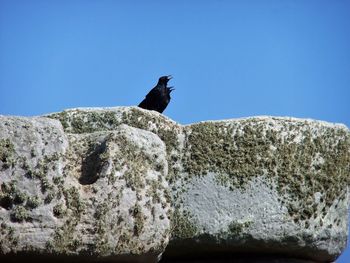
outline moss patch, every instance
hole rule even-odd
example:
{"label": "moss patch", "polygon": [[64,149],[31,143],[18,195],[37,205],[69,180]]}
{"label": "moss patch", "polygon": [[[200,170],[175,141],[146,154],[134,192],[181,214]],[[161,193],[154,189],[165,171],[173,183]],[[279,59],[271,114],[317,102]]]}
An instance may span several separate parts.
{"label": "moss patch", "polygon": [[141,206],[140,205],[136,203],[132,210],[130,212],[131,215],[134,219],[134,231],[133,231],[135,236],[139,236],[143,230],[144,224],[144,219]]}
{"label": "moss patch", "polygon": [[15,151],[13,143],[8,139],[0,139],[0,171],[3,170],[13,167],[16,162],[15,155]]}
{"label": "moss patch", "polygon": [[228,232],[230,236],[235,237],[242,235],[243,232],[253,223],[250,221],[241,222],[235,221],[233,221],[229,224],[227,233]]}
{"label": "moss patch", "polygon": [[66,132],[76,134],[89,133],[99,131],[116,130],[120,124],[125,124],[137,128],[146,130],[157,134],[166,145],[167,156],[167,160],[169,164],[169,169],[167,178],[170,182],[174,181],[179,172],[176,164],[180,161],[179,145],[178,134],[180,133],[181,127],[160,114],[153,112],[149,112],[135,108],[129,108],[126,110],[120,109],[119,111],[111,110],[103,110],[99,111],[95,110],[71,110],[49,115],[48,117],[60,120],[60,121]]}
{"label": "moss patch", "polygon": [[21,205],[17,206],[13,209],[12,210],[10,216],[11,220],[14,222],[31,221],[31,219],[26,208],[23,206],[19,206]]}
{"label": "moss patch", "polygon": [[[232,189],[244,188],[252,177],[267,176],[277,184],[277,189],[282,197],[287,193],[292,198],[287,206],[290,216],[296,221],[310,219],[317,211],[317,206],[311,206],[314,202],[314,194],[318,192],[323,193],[324,206],[329,207],[335,199],[344,197],[344,185],[349,184],[349,171],[350,157],[349,153],[350,137],[348,132],[344,129],[336,129],[332,127],[320,126],[318,132],[314,132],[315,122],[311,126],[308,122],[273,119],[282,129],[277,131],[274,125],[269,126],[265,120],[253,119],[247,119],[236,123],[210,122],[191,125],[188,140],[186,152],[190,153],[184,157],[184,169],[188,174],[201,176],[209,172],[217,172],[217,182]],[[295,141],[296,135],[301,136],[301,141]]]}
{"label": "moss patch", "polygon": [[190,213],[187,211],[176,209],[175,208],[172,220],[172,239],[187,239],[192,238],[199,234],[199,230],[192,217]]}
{"label": "moss patch", "polygon": [[15,180],[9,181],[11,182],[5,183],[5,182],[1,184],[0,201],[0,206],[8,210],[12,208],[15,205],[21,205],[25,204],[28,198],[27,194],[19,190],[17,186],[17,181]]}
{"label": "moss patch", "polygon": [[41,203],[41,201],[39,197],[37,196],[29,196],[27,199],[26,206],[27,208],[32,209],[37,208]]}
{"label": "moss patch", "polygon": [[4,222],[2,222],[0,226],[0,251],[7,251],[10,249],[14,250],[17,248],[19,239],[17,235],[15,233],[15,229]]}
{"label": "moss patch", "polygon": [[50,118],[58,119],[61,123],[63,127],[66,132],[79,134],[86,133],[90,133],[98,131],[115,129],[121,123],[116,116],[115,112],[111,111],[87,111],[75,110],[73,111],[65,111],[49,115]]}
{"label": "moss patch", "polygon": [[[106,132],[79,135],[69,134],[68,136],[71,146],[66,154],[67,165],[64,169],[65,176],[76,179],[80,183],[79,187],[63,187],[62,194],[65,204],[58,203],[53,208],[53,215],[58,218],[68,218],[61,227],[55,230],[53,241],[46,244],[49,250],[70,254],[79,252],[97,255],[111,255],[129,252],[134,254],[144,253],[146,245],[139,240],[144,234],[146,216],[140,204],[144,196],[143,192],[151,182],[146,182],[145,172],[156,168],[151,155],[132,142],[123,129],[118,129],[110,133]],[[131,191],[136,194],[135,204],[130,207],[129,214],[130,218],[125,217],[118,209],[124,190]],[[96,238],[92,244],[78,244],[73,240],[78,240],[81,232],[86,232]],[[94,216],[94,224],[81,230],[81,220],[86,213],[88,217]],[[157,180],[151,180],[154,185],[155,190],[161,192],[165,190],[163,184]],[[77,191],[87,191],[94,193],[88,200],[82,200],[81,194]],[[58,186],[62,182],[54,177],[53,185]],[[159,197],[152,200],[162,204],[164,198]],[[101,189],[100,184],[108,184],[107,189]],[[159,170],[166,169],[160,165]],[[115,247],[115,239],[119,239]],[[134,224],[129,224],[129,218]]]}
{"label": "moss patch", "polygon": [[58,218],[62,218],[64,215],[69,214],[68,218],[61,227],[57,228],[54,233],[52,241],[47,242],[46,247],[49,251],[53,251],[68,254],[72,254],[77,253],[77,249],[80,243],[81,238],[78,236],[80,236],[77,232],[78,225],[81,219],[82,214],[85,212],[85,204],[80,198],[77,188],[73,187],[63,189],[63,195],[65,199],[65,203],[66,209],[64,208],[63,204],[59,203],[53,207],[53,215]]}
{"label": "moss patch", "polygon": [[54,216],[58,218],[62,218],[66,213],[66,209],[64,207],[62,203],[58,203],[60,204],[56,204],[53,208],[53,212]]}

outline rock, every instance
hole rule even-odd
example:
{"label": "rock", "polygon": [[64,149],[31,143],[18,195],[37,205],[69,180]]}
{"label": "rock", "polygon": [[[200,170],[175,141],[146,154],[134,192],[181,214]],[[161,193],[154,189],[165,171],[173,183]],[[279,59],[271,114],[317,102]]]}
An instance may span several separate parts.
{"label": "rock", "polygon": [[350,132],[345,126],[318,121],[291,118],[261,117],[200,123],[182,126],[158,113],[133,107],[73,109],[36,118],[0,117],[0,218],[2,226],[0,234],[1,255],[17,254],[29,252],[56,258],[55,254],[83,259],[156,261],[165,249],[164,259],[190,260],[203,258],[216,260],[231,255],[243,262],[267,262],[265,255],[276,262],[332,261],[345,249],[347,237],[350,163]]}
{"label": "rock", "polygon": [[206,122],[190,125],[185,128],[186,137],[182,172],[175,193],[175,230],[167,250],[170,256],[177,256],[181,253],[187,254],[212,254],[223,251],[257,254],[280,254],[318,261],[328,262],[334,260],[346,248],[349,200],[350,142],[349,130],[344,125],[336,125],[318,121],[289,118],[263,117],[255,117],[245,119],[210,122]]}
{"label": "rock", "polygon": [[169,188],[165,178],[167,174],[167,163],[164,143],[153,133],[119,124],[113,131],[76,134],[65,133],[59,121],[43,117],[33,118],[9,117],[0,117],[0,167],[1,172],[0,213],[1,230],[0,235],[0,246],[1,254],[20,254],[24,252],[41,255],[80,256],[86,259],[102,259],[150,262],[156,262],[168,242],[170,231],[170,218],[171,213]]}

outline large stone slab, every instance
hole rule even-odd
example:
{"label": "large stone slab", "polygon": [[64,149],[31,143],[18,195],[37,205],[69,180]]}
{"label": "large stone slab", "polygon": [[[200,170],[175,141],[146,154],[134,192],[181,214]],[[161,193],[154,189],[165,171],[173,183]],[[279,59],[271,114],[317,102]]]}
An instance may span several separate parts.
{"label": "large stone slab", "polygon": [[[90,254],[98,258],[111,259],[110,255],[122,259],[121,255],[149,256],[146,260],[156,260],[167,245],[164,259],[185,260],[199,258],[225,259],[228,255],[244,260],[284,259],[293,262],[307,260],[325,262],[333,261],[346,248],[349,201],[350,149],[350,132],[344,125],[302,119],[271,117],[255,117],[235,120],[211,121],[182,126],[158,113],[133,107],[117,107],[113,108],[89,108],[73,109],[36,118],[2,117],[30,123],[37,131],[26,132],[20,125],[10,127],[2,121],[0,130],[12,131],[0,134],[5,155],[0,152],[0,163],[2,167],[0,179],[7,178],[0,213],[6,226],[0,236],[2,253],[25,251],[37,251],[50,255],[54,253],[82,256]],[[32,210],[49,209],[51,204],[53,219],[45,212],[42,221],[48,220],[48,234],[38,234],[49,237],[38,250],[23,245],[13,233],[26,233],[22,225],[33,225],[36,220],[16,219],[12,215],[20,216],[25,210],[32,219]],[[26,193],[25,201],[18,201],[17,195],[6,194],[11,190],[9,171],[20,179],[15,188]],[[37,191],[27,191],[28,172],[43,171],[43,180],[35,174],[29,184],[36,185]],[[40,202],[34,209],[28,209],[28,199],[36,194]],[[51,186],[43,193],[41,187],[46,185],[45,179],[52,185],[54,198],[50,197]],[[3,240],[14,240],[18,244],[6,246]],[[56,185],[53,180],[57,176],[63,181]],[[66,194],[61,189],[72,189],[78,189]],[[70,195],[79,197],[77,203]],[[38,166],[38,159],[45,163]],[[35,229],[31,235],[41,232]]]}
{"label": "large stone slab", "polygon": [[188,255],[196,254],[200,255],[227,252],[258,254],[280,254],[325,262],[334,260],[346,246],[347,234],[349,197],[350,141],[349,130],[344,126],[317,121],[288,118],[264,117],[255,117],[244,119],[199,123],[185,127],[186,137],[182,171],[175,189],[175,215],[174,222],[176,227],[167,251],[172,256],[177,256],[181,253]]}
{"label": "large stone slab", "polygon": [[47,118],[0,117],[0,183],[1,187],[0,198],[0,250],[3,255],[16,255],[27,253],[45,256],[65,256],[69,259],[80,257],[87,259],[101,259],[149,262],[156,262],[168,242],[170,231],[170,217],[171,213],[169,189],[165,177],[167,173],[167,164],[164,143],[153,133],[123,125],[118,126],[113,131],[78,134],[65,133],[59,121]]}

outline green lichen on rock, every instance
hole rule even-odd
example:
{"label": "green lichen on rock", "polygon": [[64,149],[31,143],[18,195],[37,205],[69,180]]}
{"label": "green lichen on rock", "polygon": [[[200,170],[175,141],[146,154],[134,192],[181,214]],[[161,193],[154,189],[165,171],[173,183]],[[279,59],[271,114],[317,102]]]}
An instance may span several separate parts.
{"label": "green lichen on rock", "polygon": [[[51,240],[46,243],[46,249],[50,251],[55,251],[56,253],[71,254],[76,254],[80,243],[79,238],[81,234],[77,233],[79,223],[80,223],[82,216],[86,211],[86,203],[82,200],[81,195],[78,190],[75,186],[69,186],[65,185],[61,190],[60,188],[56,194],[63,197],[63,199],[54,205],[52,209],[52,213],[56,218],[64,220],[62,226],[56,228]],[[56,184],[53,184],[57,187],[56,183],[61,186],[61,181],[55,179]],[[55,198],[53,195],[52,200]],[[46,198],[47,199],[49,195],[47,195]]]}
{"label": "green lichen on rock", "polygon": [[24,204],[27,200],[28,198],[27,194],[19,190],[17,186],[17,180],[13,180],[7,183],[3,182],[1,185],[0,200],[0,206],[6,209],[10,209],[15,205],[19,205]]}
{"label": "green lichen on rock", "polygon": [[[350,143],[349,136],[345,130],[336,130],[329,128],[325,128],[327,130],[313,139],[310,130],[302,131],[305,137],[301,143],[291,149],[287,145],[278,149],[279,161],[277,172],[278,176],[277,179],[279,192],[288,191],[289,195],[294,199],[299,200],[302,206],[296,207],[289,203],[288,208],[295,221],[309,219],[315,215],[318,207],[314,206],[314,194],[318,192],[322,193],[321,201],[328,209],[336,199],[342,200],[347,197],[343,186],[349,184],[349,170],[350,158],[349,147]],[[345,139],[337,141],[339,138]],[[317,159],[321,160],[315,162]]]}
{"label": "green lichen on rock", "polygon": [[94,232],[96,236],[96,240],[93,245],[89,248],[96,253],[102,255],[107,254],[113,250],[110,245],[109,241],[108,236],[111,230],[108,225],[107,221],[108,215],[107,215],[111,208],[111,205],[106,202],[104,202],[97,205],[96,208],[94,215],[95,219],[96,219],[94,228]]}
{"label": "green lichen on rock", "polygon": [[[123,178],[126,182],[126,187],[130,188],[134,191],[139,191],[145,188],[145,181],[142,176],[145,170],[150,169],[150,161],[149,156],[145,155],[143,152],[138,150],[134,145],[126,143],[127,138],[121,135],[116,143],[120,146],[121,156],[124,156],[123,160],[132,160],[134,161],[128,164],[128,168],[123,174]],[[115,155],[113,159],[114,166],[116,170],[123,168],[126,164],[119,161],[122,159]]]}
{"label": "green lichen on rock", "polygon": [[56,204],[53,208],[53,213],[55,217],[59,218],[63,218],[63,217],[66,213],[66,211],[62,203],[58,203],[60,204]]}
{"label": "green lichen on rock", "polygon": [[[150,186],[146,193],[153,197],[152,199],[154,203],[159,203],[162,201],[158,195],[158,191],[164,193],[166,197],[169,197],[169,190],[165,188],[163,184],[158,180],[145,180],[144,175],[145,171],[150,170],[158,170],[160,175],[165,168],[164,165],[159,163],[155,163],[155,160],[151,160],[152,156],[146,154],[142,151],[136,145],[132,144],[128,138],[121,133],[116,135],[110,134],[107,139],[106,147],[112,147],[110,142],[113,142],[113,144],[118,146],[120,153],[110,157],[112,161],[114,170],[115,172],[119,172],[123,171],[121,178],[125,180],[125,186],[133,191],[140,192],[146,188],[146,184]],[[116,179],[109,178],[110,182]],[[131,162],[126,162],[126,160],[134,160]],[[125,166],[127,168],[125,171]]]}
{"label": "green lichen on rock", "polygon": [[135,236],[139,236],[143,230],[144,226],[144,218],[141,207],[137,202],[133,208],[134,209],[131,209],[130,213],[134,220],[134,229],[133,233]]}
{"label": "green lichen on rock", "polygon": [[53,211],[54,216],[58,218],[62,218],[67,215],[70,217],[66,218],[64,224],[56,229],[53,235],[52,240],[47,242],[46,247],[49,251],[53,251],[66,254],[73,254],[77,253],[77,248],[79,244],[79,234],[77,234],[77,227],[85,210],[85,203],[81,199],[77,189],[73,186],[63,190],[63,195],[65,199],[66,210],[61,203],[57,204],[53,207]]}
{"label": "green lichen on rock", "polygon": [[12,209],[10,217],[13,222],[32,221],[31,220],[30,214],[29,216],[27,209],[23,206],[19,205],[17,206],[16,206]]}
{"label": "green lichen on rock", "polygon": [[7,251],[11,249],[15,250],[17,248],[19,239],[17,235],[15,233],[15,229],[4,222],[3,221],[0,225],[0,251]]}
{"label": "green lichen on rock", "polygon": [[[235,126],[222,122],[208,122],[196,124],[189,126],[190,130],[189,134],[187,138],[189,148],[188,153],[184,158],[184,171],[191,175],[203,175],[209,172],[218,172],[219,176],[218,180],[228,184],[232,187],[236,188],[244,187],[245,183],[249,181],[251,177],[258,175],[260,171],[257,162],[256,154],[267,150],[270,143],[262,138],[260,140],[254,136],[252,128],[249,125],[243,128],[245,133],[241,135],[236,134],[233,138]],[[255,132],[259,135],[259,130]]]}
{"label": "green lichen on rock", "polygon": [[168,169],[167,180],[170,182],[174,182],[177,177],[180,174],[176,165],[180,160],[180,151],[179,153],[180,144],[178,136],[182,130],[181,126],[171,121],[162,115],[154,112],[149,112],[135,108],[131,108],[130,110],[123,112],[122,118],[122,122],[130,126],[150,131],[158,135],[161,140],[165,143],[166,147],[168,165]]}
{"label": "green lichen on rock", "polygon": [[[69,134],[68,139],[71,145],[66,154],[66,164],[63,175],[80,184],[72,187],[63,184],[62,195],[66,204],[57,203],[53,208],[53,214],[56,218],[65,220],[62,226],[56,229],[52,241],[47,243],[47,249],[65,254],[84,253],[102,256],[124,254],[140,254],[147,250],[148,245],[141,241],[149,234],[145,232],[145,227],[149,227],[150,222],[140,203],[144,201],[145,195],[152,187],[159,192],[168,191],[162,177],[166,163],[164,159],[152,159],[154,154],[159,154],[157,147],[162,147],[160,140],[155,142],[160,146],[151,145],[157,149],[156,153],[151,152],[143,147],[148,147],[149,142],[145,136],[142,144],[135,140],[141,131],[128,127],[119,127],[113,131],[101,131],[88,134]],[[121,202],[124,190],[129,194],[130,202],[129,214],[125,216],[122,212]],[[95,238],[93,242],[81,244],[73,242],[86,232]],[[151,195],[146,195],[153,207],[159,203],[165,207],[170,205],[165,203],[164,199],[161,194],[152,201]],[[92,225],[81,230],[81,221],[87,217],[93,217]],[[83,200],[81,196],[84,191],[88,192],[89,198]],[[53,185],[57,186],[62,183],[57,179],[53,179]],[[147,174],[149,171],[155,171],[155,178]],[[136,200],[132,199],[135,193]],[[154,242],[163,242],[162,239]],[[129,224],[130,219],[133,224]]]}
{"label": "green lichen on rock", "polygon": [[66,132],[74,134],[90,133],[100,131],[112,131],[117,129],[121,124],[125,124],[129,126],[145,130],[150,131],[158,135],[162,141],[166,144],[167,158],[169,164],[168,180],[174,181],[176,176],[178,175],[178,168],[174,164],[180,161],[179,147],[180,143],[178,137],[181,126],[162,115],[152,111],[148,111],[132,107],[125,109],[122,108],[97,110],[89,109],[77,109],[65,111],[48,115],[49,118],[58,119]]}
{"label": "green lichen on rock", "polygon": [[252,221],[238,222],[240,221],[233,221],[229,224],[227,232],[230,236],[235,237],[242,235],[247,228],[252,224]]}
{"label": "green lichen on rock", "polygon": [[[0,141],[0,170],[5,176],[5,180],[1,182],[0,203],[4,219],[8,218],[10,227],[35,226],[42,222],[43,228],[35,240],[39,240],[36,249],[43,250],[42,244],[48,240],[45,252],[72,255],[86,254],[94,256],[137,255],[155,251],[161,252],[167,244],[170,230],[174,242],[218,245],[224,244],[230,246],[251,239],[267,243],[265,234],[259,228],[271,230],[277,239],[286,231],[291,229],[297,233],[299,240],[312,245],[319,241],[311,235],[320,235],[323,248],[326,241],[341,240],[344,244],[345,236],[342,232],[345,227],[344,218],[350,169],[349,132],[345,127],[314,121],[269,117],[209,122],[181,126],[160,114],[133,107],[120,107],[105,109],[75,109],[49,115],[51,119],[38,117],[30,119],[11,117],[12,124],[0,126],[5,135]],[[16,237],[11,237],[12,228],[2,226],[0,236],[14,240],[11,246],[16,247]],[[177,207],[173,215],[171,205]],[[253,223],[242,218],[252,218]],[[262,199],[266,200],[263,205],[258,201]],[[20,239],[20,244],[25,243],[26,239]],[[7,245],[1,242],[2,250]]]}
{"label": "green lichen on rock", "polygon": [[75,235],[76,229],[76,227],[78,223],[76,219],[72,218],[71,220],[66,220],[66,221],[62,227],[56,229],[51,240],[46,243],[46,248],[48,252],[52,252],[66,254],[75,254],[77,253],[76,240],[77,236]]}
{"label": "green lichen on rock", "polygon": [[3,170],[13,167],[16,161],[15,156],[15,151],[13,143],[8,138],[6,139],[0,139],[0,171]]}
{"label": "green lichen on rock", "polygon": [[128,111],[125,111],[122,116],[122,122],[130,126],[150,131],[158,135],[162,141],[166,144],[167,148],[167,152],[169,155],[172,151],[176,151],[178,146],[178,140],[177,136],[178,134],[179,126],[162,115],[156,115],[156,113],[149,113],[139,109],[132,108]]}
{"label": "green lichen on rock", "polygon": [[177,208],[174,211],[172,219],[172,238],[173,240],[180,239],[187,239],[192,238],[199,234],[199,230],[197,225],[193,218],[189,212],[185,210],[181,210]]}
{"label": "green lichen on rock", "polygon": [[26,205],[27,208],[32,209],[37,208],[41,203],[41,201],[39,197],[37,196],[28,196],[27,200]]}
{"label": "green lichen on rock", "polygon": [[[288,202],[288,212],[296,221],[308,219],[315,215],[317,207],[312,205],[314,201],[314,194],[318,192],[323,193],[323,203],[328,208],[335,199],[345,195],[343,185],[349,184],[349,170],[350,156],[349,152],[350,138],[348,131],[305,121],[289,121],[284,119],[272,118],[272,122],[268,123],[264,120],[252,118],[235,122],[210,122],[191,125],[187,137],[189,154],[184,156],[184,169],[188,174],[201,176],[209,172],[217,173],[216,178],[219,184],[225,185],[231,189],[244,188],[253,177],[266,176],[276,183],[280,196],[285,196],[286,192],[296,202]],[[317,133],[314,131],[315,125],[319,125]],[[299,204],[293,208],[292,204]]]}
{"label": "green lichen on rock", "polygon": [[47,116],[51,118],[58,119],[61,123],[66,132],[79,134],[97,132],[95,131],[110,130],[115,129],[120,123],[120,122],[113,111],[88,111],[76,109],[76,110],[65,111],[49,115]]}
{"label": "green lichen on rock", "polygon": [[[60,194],[61,190],[60,185],[54,184],[53,181],[52,175],[57,174],[56,168],[56,164],[63,158],[62,154],[55,153],[51,155],[44,155],[37,159],[36,165],[33,168],[30,164],[26,164],[26,172],[24,176],[29,179],[33,179],[35,181],[32,183],[39,183],[42,196],[43,196],[44,202],[46,204],[50,203]],[[32,199],[29,205],[34,208],[42,201]]]}
{"label": "green lichen on rock", "polygon": [[79,218],[80,218],[85,208],[85,204],[83,200],[81,198],[77,188],[73,186],[72,187],[64,189],[63,192],[65,199],[65,204],[66,206],[70,211],[74,217]]}

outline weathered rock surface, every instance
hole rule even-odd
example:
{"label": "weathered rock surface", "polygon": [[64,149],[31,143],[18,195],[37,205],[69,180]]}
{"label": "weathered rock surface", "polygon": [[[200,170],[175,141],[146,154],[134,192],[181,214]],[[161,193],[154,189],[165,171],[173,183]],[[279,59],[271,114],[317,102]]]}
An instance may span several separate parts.
{"label": "weathered rock surface", "polygon": [[171,212],[168,185],[165,179],[167,172],[167,164],[164,143],[153,133],[120,124],[114,131],[79,134],[65,134],[59,121],[47,118],[0,117],[0,168],[1,172],[0,213],[1,230],[0,235],[0,248],[2,254],[25,252],[69,256],[79,255],[130,261],[135,260],[154,262],[167,245],[170,232],[170,218]]}
{"label": "weathered rock surface", "polygon": [[332,261],[346,246],[347,234],[349,191],[348,193],[350,156],[349,131],[344,126],[309,120],[301,120],[288,118],[260,117],[244,119],[213,122],[204,122],[186,127],[186,150],[184,156],[181,187],[183,191],[177,191],[177,206],[175,212],[175,219],[181,227],[175,228],[169,252],[176,251],[176,256],[180,251],[187,253],[187,248],[191,248],[191,253],[211,253],[228,249],[232,251],[255,253],[274,253],[321,261]]}
{"label": "weathered rock surface", "polygon": [[256,262],[256,255],[280,258],[307,260],[326,262],[334,260],[346,246],[349,202],[350,154],[350,132],[344,125],[302,119],[271,117],[261,117],[200,123],[182,126],[158,113],[131,107],[74,109],[41,117],[30,118],[1,116],[0,121],[0,253],[5,255],[27,252],[52,256],[56,255],[85,257],[92,259],[156,261],[165,248],[165,258],[192,259],[200,256],[218,258],[224,255],[239,255],[241,259],[254,256],[250,262]]}

